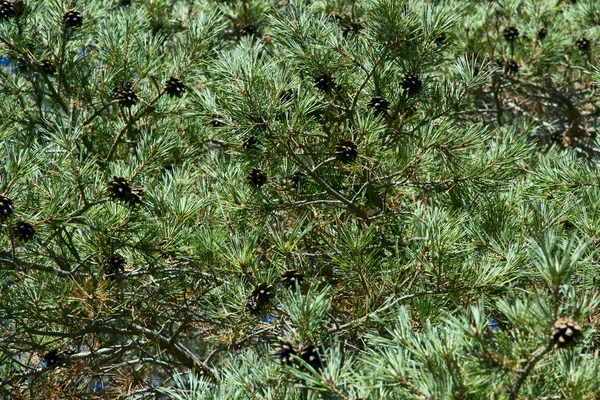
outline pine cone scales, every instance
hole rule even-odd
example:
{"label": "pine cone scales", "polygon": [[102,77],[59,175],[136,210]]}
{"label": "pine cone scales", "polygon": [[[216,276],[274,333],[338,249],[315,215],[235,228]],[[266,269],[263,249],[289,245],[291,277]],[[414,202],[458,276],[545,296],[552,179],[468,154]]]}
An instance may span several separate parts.
{"label": "pine cone scales", "polygon": [[0,195],[0,221],[2,221],[10,217],[13,213],[12,200],[4,196]]}
{"label": "pine cone scales", "polygon": [[282,342],[275,350],[274,356],[284,365],[293,365],[295,360],[292,356],[297,355],[295,348],[292,344],[286,342]]}
{"label": "pine cone scales", "polygon": [[326,358],[322,355],[323,351],[317,347],[313,345],[302,346],[299,348],[296,346],[287,342],[282,342],[275,348],[274,357],[280,361],[282,365],[286,365],[293,366],[304,371],[305,367],[293,357],[297,356],[310,366],[316,370],[318,370],[322,368]]}
{"label": "pine cone scales", "polygon": [[166,93],[171,97],[181,97],[185,91],[186,89],[181,79],[173,77],[170,77],[165,86]]}
{"label": "pine cone scales", "polygon": [[103,267],[105,275],[110,279],[114,279],[118,275],[124,272],[125,259],[119,254],[115,254],[105,260]]}
{"label": "pine cone scales", "polygon": [[419,93],[422,87],[422,82],[418,76],[413,74],[408,74],[403,77],[402,84],[404,88],[408,93],[409,96],[415,95]]}
{"label": "pine cone scales", "polygon": [[514,26],[509,26],[504,29],[503,34],[504,39],[508,41],[508,42],[512,42],[516,40],[519,36],[519,30]]}
{"label": "pine cone scales", "polygon": [[265,283],[261,283],[253,290],[251,294],[246,300],[246,309],[252,314],[256,315],[263,311],[264,307],[268,305],[273,294],[273,287]]}
{"label": "pine cone scales", "polygon": [[83,23],[83,17],[81,13],[81,12],[72,9],[65,12],[62,19],[63,21],[63,25],[70,28],[80,27]]}
{"label": "pine cone scales", "polygon": [[343,163],[349,163],[355,161],[358,155],[357,146],[352,140],[343,139],[338,142],[335,148],[336,158]]}
{"label": "pine cone scales", "polygon": [[33,226],[26,222],[22,221],[17,223],[12,227],[13,235],[23,242],[26,242],[32,239],[35,233],[35,230]]}
{"label": "pine cone scales", "polygon": [[384,99],[380,97],[376,97],[372,98],[368,105],[369,105],[369,107],[375,110],[375,114],[378,115],[385,114],[387,111],[389,107],[389,102]]}
{"label": "pine cone scales", "polygon": [[55,73],[55,69],[54,65],[51,60],[45,59],[41,61],[40,60],[39,67],[45,74],[49,76],[54,74]]}
{"label": "pine cone scales", "polygon": [[260,169],[254,168],[249,171],[249,172],[247,176],[247,180],[251,185],[256,187],[260,187],[264,186],[267,182],[267,177],[266,173],[262,170]]}
{"label": "pine cone scales", "polygon": [[324,360],[321,355],[318,348],[312,345],[307,345],[309,346],[304,347],[300,353],[300,358],[303,360],[313,368],[319,370],[322,366]]}
{"label": "pine cone scales", "polygon": [[8,0],[0,0],[0,20],[4,19],[8,19],[16,15],[15,7],[14,7],[12,2]]}
{"label": "pine cone scales", "polygon": [[574,345],[576,339],[582,334],[581,327],[578,323],[569,318],[562,317],[555,321],[552,330],[552,340],[556,343],[557,347],[562,348]]}
{"label": "pine cone scales", "polygon": [[141,203],[143,199],[144,194],[144,190],[142,187],[135,185],[130,185],[128,181],[124,178],[120,177],[113,177],[113,181],[110,182],[108,188],[109,192],[109,196],[114,200],[121,201],[129,204],[130,205],[135,205]]}
{"label": "pine cone scales", "polygon": [[334,87],[335,85],[334,80],[332,76],[326,73],[318,76],[315,80],[315,87],[320,90],[326,93],[330,92]]}
{"label": "pine cone scales", "polygon": [[132,90],[131,85],[127,85],[123,87],[114,90],[115,99],[120,106],[123,107],[128,108],[136,104],[138,100],[136,93]]}
{"label": "pine cone scales", "polygon": [[304,279],[304,276],[297,271],[295,270],[289,270],[284,272],[281,276],[283,286],[287,288],[295,288],[296,284],[301,285]]}
{"label": "pine cone scales", "polygon": [[580,38],[576,41],[576,46],[580,51],[585,52],[589,51],[591,46],[591,44],[590,40],[586,37],[585,36]]}
{"label": "pine cone scales", "polygon": [[131,188],[128,182],[124,178],[120,177],[113,177],[113,181],[109,182],[109,190],[111,198],[118,200],[127,200],[131,195]]}

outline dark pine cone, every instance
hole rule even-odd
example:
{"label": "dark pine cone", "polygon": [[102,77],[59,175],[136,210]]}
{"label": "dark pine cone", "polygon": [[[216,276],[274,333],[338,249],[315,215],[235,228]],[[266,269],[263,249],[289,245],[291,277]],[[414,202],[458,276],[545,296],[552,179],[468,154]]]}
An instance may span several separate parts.
{"label": "dark pine cone", "polygon": [[245,151],[256,151],[260,150],[261,143],[259,139],[252,135],[245,139],[242,145]]}
{"label": "dark pine cone", "polygon": [[4,19],[8,19],[16,15],[16,13],[15,8],[12,2],[8,0],[0,0],[0,20]]}
{"label": "dark pine cone", "polygon": [[64,359],[62,355],[59,353],[57,349],[52,349],[54,350],[51,350],[43,356],[43,360],[47,368],[54,368],[64,363]]}
{"label": "dark pine cone", "polygon": [[20,240],[26,242],[32,239],[35,233],[35,230],[32,225],[26,222],[22,221],[15,224],[12,228],[14,236]]}
{"label": "dark pine cone", "polygon": [[267,283],[260,283],[252,292],[252,296],[256,299],[259,305],[263,306],[269,303],[270,299],[273,295],[273,289],[272,285],[268,285]]}
{"label": "dark pine cone", "polygon": [[295,349],[293,345],[289,343],[285,342],[281,342],[275,350],[274,357],[280,361],[284,365],[291,365],[295,362],[293,356],[297,354]]}
{"label": "dark pine cone", "polygon": [[504,39],[508,41],[508,42],[512,42],[516,40],[519,36],[519,30],[514,26],[509,26],[504,29],[503,34]]}
{"label": "dark pine cone", "polygon": [[329,93],[335,86],[334,80],[332,76],[330,74],[326,73],[318,76],[315,80],[315,87],[320,90],[326,93]]}
{"label": "dark pine cone", "polygon": [[313,368],[317,370],[321,368],[323,364],[324,360],[320,353],[319,349],[313,345],[309,345],[304,347],[300,353],[300,357]]}
{"label": "dark pine cone", "polygon": [[13,213],[12,200],[4,196],[0,195],[0,221],[2,221],[6,219],[12,215]]}
{"label": "dark pine cone", "polygon": [[121,255],[117,254],[113,254],[113,255],[105,260],[104,265],[104,272],[107,277],[113,279],[120,274],[124,272],[125,259]]}
{"label": "dark pine cone", "polygon": [[39,64],[39,67],[43,73],[44,72],[47,75],[52,75],[55,73],[55,69],[54,65],[51,60],[47,59],[43,59]]}
{"label": "dark pine cone", "polygon": [[542,27],[540,28],[539,28],[536,35],[538,39],[539,40],[541,41],[545,39],[546,38],[548,33],[547,28],[543,27]]}
{"label": "dark pine cone", "polygon": [[186,89],[181,79],[173,77],[170,77],[165,86],[165,89],[167,93],[170,97],[181,97],[185,91]]}
{"label": "dark pine cone", "polygon": [[76,10],[72,9],[65,12],[62,19],[65,26],[70,28],[79,27],[83,24],[83,18],[82,13]]}
{"label": "dark pine cone", "polygon": [[504,66],[504,72],[509,75],[513,75],[518,73],[519,69],[519,66],[517,62],[513,59],[508,59],[510,60],[507,60]]}
{"label": "dark pine cone", "polygon": [[253,35],[257,32],[257,28],[256,27],[252,25],[247,23],[243,23],[236,27],[236,31],[238,32],[239,36],[246,36]]}
{"label": "dark pine cone", "polygon": [[109,189],[110,197],[115,200],[128,201],[131,196],[132,191],[131,187],[125,178],[119,177],[113,177],[113,181],[109,182]]}
{"label": "dark pine cone", "polygon": [[591,44],[591,43],[587,37],[580,37],[576,42],[576,44],[577,48],[583,52],[586,52],[590,50]]}
{"label": "dark pine cone", "polygon": [[122,107],[130,107],[136,104],[138,100],[136,93],[132,89],[130,84],[125,86],[114,90],[114,94],[118,104]]}
{"label": "dark pine cone", "polygon": [[266,173],[262,170],[260,169],[254,168],[249,171],[249,172],[247,176],[247,182],[256,187],[260,187],[264,186],[267,182],[267,177]]}
{"label": "dark pine cone", "polygon": [[422,87],[422,82],[418,76],[416,75],[408,74],[403,77],[402,84],[405,90],[407,90],[408,94],[410,95],[414,95],[419,93]]}
{"label": "dark pine cone", "polygon": [[555,321],[552,330],[552,338],[553,340],[559,348],[563,348],[574,345],[576,339],[582,334],[581,327],[578,323],[569,318],[562,317]]}
{"label": "dark pine cone", "polygon": [[307,177],[305,173],[301,171],[295,171],[292,175],[290,180],[291,182],[291,186],[293,189],[297,189],[302,186],[306,183],[306,179]]}
{"label": "dark pine cone", "polygon": [[143,199],[144,194],[144,190],[142,187],[135,185],[130,185],[125,178],[119,177],[113,177],[113,181],[110,182],[108,188],[110,197],[115,200],[117,200],[134,205],[141,203]]}
{"label": "dark pine cone", "polygon": [[292,288],[292,289],[296,287],[296,284],[301,285],[304,279],[304,275],[300,274],[298,271],[294,270],[289,270],[284,272],[281,276],[283,286],[288,288]]}
{"label": "dark pine cone", "polygon": [[343,163],[349,163],[355,161],[358,155],[357,148],[356,144],[350,140],[343,139],[338,142],[335,148],[336,158]]}
{"label": "dark pine cone", "polygon": [[273,288],[272,286],[265,283],[261,283],[253,290],[251,295],[247,297],[245,307],[251,314],[256,315],[260,313],[269,302],[273,294],[272,292]]}
{"label": "dark pine cone", "polygon": [[368,105],[373,109],[375,110],[375,114],[379,115],[381,114],[385,114],[389,107],[389,103],[384,99],[380,97],[375,97],[373,98],[372,98]]}

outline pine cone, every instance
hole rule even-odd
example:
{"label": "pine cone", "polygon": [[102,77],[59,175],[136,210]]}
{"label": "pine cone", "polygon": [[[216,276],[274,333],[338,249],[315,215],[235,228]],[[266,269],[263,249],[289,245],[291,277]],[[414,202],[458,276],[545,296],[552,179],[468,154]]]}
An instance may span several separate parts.
{"label": "pine cone", "polygon": [[108,187],[109,195],[112,199],[128,203],[133,206],[142,202],[144,194],[144,189],[137,185],[130,185],[128,181],[124,178],[120,177],[113,177],[113,181],[110,182]]}
{"label": "pine cone", "polygon": [[104,272],[107,277],[111,279],[115,279],[116,277],[124,272],[125,259],[121,255],[117,254],[113,254],[113,255],[105,260],[103,266]]}
{"label": "pine cone", "polygon": [[590,50],[591,44],[591,43],[588,38],[584,36],[584,37],[579,38],[576,42],[576,45],[579,50],[583,52],[587,52]]}
{"label": "pine cone", "polygon": [[110,197],[115,200],[127,201],[131,196],[131,188],[129,184],[125,178],[119,177],[113,177],[113,181],[109,182],[109,187]]}
{"label": "pine cone", "polygon": [[54,368],[64,363],[64,358],[59,352],[57,349],[52,349],[54,350],[51,350],[43,356],[43,360],[47,368]]}
{"label": "pine cone", "polygon": [[0,20],[8,19],[17,15],[16,14],[15,8],[12,2],[8,0],[0,0]]}
{"label": "pine cone", "polygon": [[256,151],[260,150],[261,144],[260,140],[254,136],[252,135],[245,139],[242,145],[244,150],[249,151]]}
{"label": "pine cone", "polygon": [[519,66],[517,62],[513,59],[508,59],[510,60],[507,60],[504,66],[504,72],[509,75],[513,75],[517,74],[519,70]]}
{"label": "pine cone", "polygon": [[558,348],[563,348],[574,345],[576,339],[582,334],[581,327],[578,323],[569,318],[562,317],[555,321],[552,330],[552,338]]}
{"label": "pine cone", "polygon": [[265,306],[267,306],[272,296],[273,287],[265,283],[261,283],[254,289],[251,295],[246,298],[245,307],[251,314],[255,315],[260,314],[263,310]]}
{"label": "pine cone", "polygon": [[32,225],[23,221],[17,223],[12,227],[13,235],[21,241],[26,242],[32,239],[35,233],[35,229]]}
{"label": "pine cone", "polygon": [[326,93],[329,93],[335,86],[334,80],[332,76],[330,74],[326,73],[318,76],[315,80],[315,87],[320,90]]}
{"label": "pine cone", "polygon": [[546,38],[548,33],[547,28],[543,27],[542,27],[540,28],[539,28],[536,35],[538,39],[539,40],[541,41],[545,39]]}
{"label": "pine cone", "polygon": [[298,271],[294,270],[289,270],[284,272],[281,276],[283,286],[285,287],[294,289],[296,286],[296,284],[300,287],[304,279],[304,275],[300,274]]}
{"label": "pine cone", "polygon": [[3,221],[10,217],[13,213],[12,200],[4,196],[0,195],[0,221]]}
{"label": "pine cone", "polygon": [[380,97],[376,97],[372,98],[368,105],[369,105],[369,107],[375,110],[375,114],[378,115],[385,114],[387,111],[389,107],[389,103],[384,99]]}
{"label": "pine cone", "polygon": [[181,79],[173,77],[170,77],[165,86],[165,89],[167,93],[170,97],[181,97],[185,91],[186,89]]}
{"label": "pine cone", "polygon": [[133,184],[131,188],[131,196],[129,200],[129,205],[134,206],[142,203],[145,192],[145,191],[141,186]]}
{"label": "pine cone", "polygon": [[411,96],[419,93],[422,87],[422,82],[418,76],[412,74],[408,74],[403,77],[402,84],[404,88],[408,93]]}
{"label": "pine cone", "polygon": [[294,360],[293,356],[298,354],[292,344],[285,342],[281,342],[275,350],[274,357],[280,361],[284,365],[290,365],[294,364]]}
{"label": "pine cone", "polygon": [[49,76],[54,74],[55,73],[55,69],[54,65],[51,60],[47,59],[43,59],[39,64],[39,68],[40,68],[42,72]]}
{"label": "pine cone", "polygon": [[249,171],[247,178],[248,183],[256,187],[260,187],[264,186],[267,182],[267,177],[266,173],[262,170],[260,169],[254,168]]}
{"label": "pine cone", "polygon": [[336,158],[343,163],[349,163],[355,161],[358,155],[357,148],[356,144],[350,140],[343,139],[338,142],[335,148]]}
{"label": "pine cone", "polygon": [[516,40],[519,36],[519,30],[514,26],[509,26],[504,29],[503,34],[504,39],[508,41],[508,42],[512,42]]}
{"label": "pine cone", "polygon": [[236,30],[239,36],[245,36],[254,35],[257,31],[258,29],[254,26],[250,24],[246,23],[244,23],[237,26],[236,25]]}
{"label": "pine cone", "polygon": [[63,21],[63,25],[70,28],[80,27],[83,23],[83,18],[82,13],[76,10],[72,9],[65,12],[62,19]]}
{"label": "pine cone", "polygon": [[115,98],[120,106],[128,108],[136,104],[138,100],[136,93],[132,89],[129,84],[121,88],[115,89],[114,92]]}
{"label": "pine cone", "polygon": [[304,347],[300,353],[300,358],[310,365],[310,366],[316,370],[320,369],[323,366],[324,358],[322,357],[318,348],[312,345],[307,345],[309,346]]}
{"label": "pine cone", "polygon": [[256,286],[252,293],[252,295],[257,301],[259,305],[263,306],[269,303],[270,299],[273,295],[273,289],[272,285],[268,285],[267,283],[261,283],[257,286]]}

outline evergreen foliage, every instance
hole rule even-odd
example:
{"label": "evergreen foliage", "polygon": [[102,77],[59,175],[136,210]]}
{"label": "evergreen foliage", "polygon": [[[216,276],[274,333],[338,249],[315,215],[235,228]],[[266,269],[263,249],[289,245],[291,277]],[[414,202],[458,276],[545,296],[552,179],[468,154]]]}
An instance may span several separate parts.
{"label": "evergreen foliage", "polygon": [[0,0],[0,399],[167,398],[186,399],[597,399],[600,392],[600,300],[598,288],[600,229],[600,143],[596,137],[600,7],[596,0],[313,0]]}

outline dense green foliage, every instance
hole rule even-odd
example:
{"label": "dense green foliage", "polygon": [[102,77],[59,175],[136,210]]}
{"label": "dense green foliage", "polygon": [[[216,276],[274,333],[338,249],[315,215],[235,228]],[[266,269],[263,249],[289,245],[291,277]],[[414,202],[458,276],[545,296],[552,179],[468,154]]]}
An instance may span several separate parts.
{"label": "dense green foliage", "polygon": [[84,2],[0,0],[0,399],[151,398],[212,399],[597,399],[600,392],[598,255],[600,209],[599,144],[596,135],[600,7],[595,0],[408,1],[404,0],[92,0]]}

